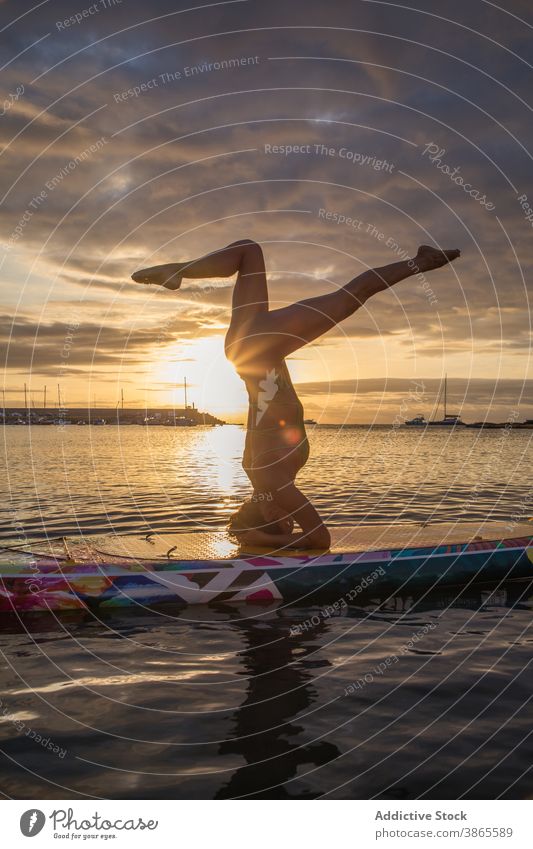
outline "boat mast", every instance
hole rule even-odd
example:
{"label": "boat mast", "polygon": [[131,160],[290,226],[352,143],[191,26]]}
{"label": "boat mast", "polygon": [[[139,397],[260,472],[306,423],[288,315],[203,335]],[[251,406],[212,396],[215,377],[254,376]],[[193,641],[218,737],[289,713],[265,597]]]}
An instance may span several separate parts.
{"label": "boat mast", "polygon": [[435,406],[433,408],[431,421],[437,421],[438,413],[440,407],[442,395],[443,388],[441,383],[438,394]]}
{"label": "boat mast", "polygon": [[445,374],[444,385],[444,419],[446,419],[447,415],[447,374]]}
{"label": "boat mast", "polygon": [[187,410],[187,380],[185,376],[184,381],[184,393],[185,409],[185,413]]}

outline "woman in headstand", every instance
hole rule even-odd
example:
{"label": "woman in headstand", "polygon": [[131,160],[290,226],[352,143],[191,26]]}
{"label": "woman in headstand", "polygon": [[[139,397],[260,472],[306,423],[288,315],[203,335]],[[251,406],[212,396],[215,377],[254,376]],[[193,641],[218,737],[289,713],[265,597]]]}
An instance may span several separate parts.
{"label": "woman in headstand", "polygon": [[[232,300],[232,317],[225,341],[225,353],[245,383],[249,399],[249,408],[243,465],[253,487],[253,494],[231,517],[229,531],[246,544],[281,548],[285,547],[327,549],[330,544],[330,534],[315,508],[295,484],[295,478],[309,457],[309,447],[305,430],[303,408],[291,381],[285,359],[301,347],[315,340],[355,312],[372,296],[415,274],[439,268],[459,257],[460,250],[442,251],[422,245],[414,258],[366,271],[335,291],[274,310],[269,309],[267,283],[263,254],[260,245],[250,240],[242,240],[193,261],[162,265],[144,269],[131,275],[135,282],[161,285],[171,290],[179,289],[183,278],[237,277]],[[294,532],[294,524],[299,526],[301,532]]]}

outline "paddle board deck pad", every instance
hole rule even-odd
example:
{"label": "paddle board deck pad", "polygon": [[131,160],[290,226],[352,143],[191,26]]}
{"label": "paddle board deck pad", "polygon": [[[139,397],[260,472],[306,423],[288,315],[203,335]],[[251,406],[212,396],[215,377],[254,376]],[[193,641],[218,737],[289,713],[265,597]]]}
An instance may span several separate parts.
{"label": "paddle board deck pad", "polygon": [[0,549],[0,610],[6,612],[120,607],[124,606],[151,607],[163,603],[180,604],[225,603],[322,602],[354,603],[364,593],[441,585],[465,585],[473,581],[500,581],[509,578],[533,578],[533,521],[516,524],[484,523],[340,527],[332,529],[332,544],[329,551],[242,549],[223,532],[114,535],[68,538],[16,549]]}

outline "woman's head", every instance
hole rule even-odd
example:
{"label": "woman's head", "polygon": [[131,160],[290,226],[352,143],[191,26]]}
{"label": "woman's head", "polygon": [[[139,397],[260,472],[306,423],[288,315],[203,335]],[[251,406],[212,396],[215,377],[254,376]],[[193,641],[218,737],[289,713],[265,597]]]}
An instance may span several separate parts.
{"label": "woman's head", "polygon": [[262,500],[256,495],[248,499],[231,515],[228,525],[229,532],[238,533],[239,531],[258,530],[272,534],[284,534],[293,532],[294,521],[272,500]]}

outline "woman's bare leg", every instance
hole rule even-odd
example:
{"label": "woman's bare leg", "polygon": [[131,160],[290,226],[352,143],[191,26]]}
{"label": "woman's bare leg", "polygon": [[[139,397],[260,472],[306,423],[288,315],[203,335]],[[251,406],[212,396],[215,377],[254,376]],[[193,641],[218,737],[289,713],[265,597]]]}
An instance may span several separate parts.
{"label": "woman's bare leg", "polygon": [[230,323],[225,342],[226,355],[235,362],[240,361],[244,341],[254,320],[262,313],[268,313],[268,291],[264,259],[261,247],[251,240],[241,240],[197,259],[147,268],[133,274],[132,279],[136,282],[161,285],[174,290],[179,288],[183,278],[192,278],[228,277],[238,273],[232,296],[232,311]]}
{"label": "woman's bare leg", "polygon": [[231,244],[223,248],[196,259],[177,263],[172,263],[146,268],[132,274],[132,278],[135,282],[160,285],[173,290],[177,289],[181,286],[182,278],[191,279],[221,277],[229,277],[238,272],[245,277],[253,275],[257,277],[265,273],[264,264],[260,247],[250,240],[242,240]]}
{"label": "woman's bare leg", "polygon": [[414,259],[394,263],[364,272],[334,292],[301,301],[287,307],[271,311],[259,318],[256,327],[256,344],[262,355],[268,354],[269,359],[280,360],[318,338],[355,312],[372,296],[415,274],[432,270],[451,262],[461,255],[459,250],[440,251],[428,246],[421,246]]}
{"label": "woman's bare leg", "polygon": [[250,239],[235,244],[240,254],[237,258],[239,263],[237,277],[232,295],[232,309],[230,323],[225,339],[225,352],[227,357],[236,363],[239,361],[244,340],[248,338],[251,325],[261,316],[268,313],[268,291],[266,273],[263,253],[261,247]]}

